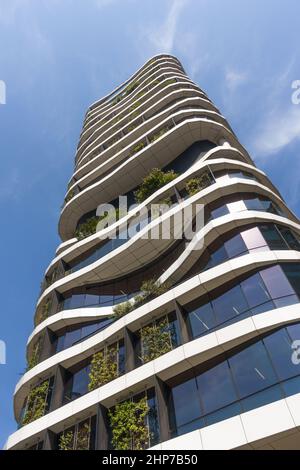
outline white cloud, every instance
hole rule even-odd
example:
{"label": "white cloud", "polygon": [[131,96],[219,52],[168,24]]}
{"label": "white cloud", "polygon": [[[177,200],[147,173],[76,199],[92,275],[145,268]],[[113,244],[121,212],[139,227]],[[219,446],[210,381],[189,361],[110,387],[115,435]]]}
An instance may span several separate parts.
{"label": "white cloud", "polygon": [[171,53],[174,47],[174,43],[176,36],[177,28],[180,15],[183,9],[187,3],[187,0],[173,0],[170,7],[168,14],[163,22],[160,26],[155,25],[145,29],[144,31],[144,35],[149,42],[153,48],[153,53],[165,52],[166,53]]}
{"label": "white cloud", "polygon": [[285,147],[295,141],[300,139],[300,106],[294,106],[283,112],[279,110],[270,114],[254,142],[254,148],[258,158],[262,158],[272,154],[276,154]]}
{"label": "white cloud", "polygon": [[227,88],[231,91],[235,91],[238,86],[239,86],[246,81],[248,77],[246,73],[244,72],[239,72],[232,69],[227,69],[225,76],[225,79]]}

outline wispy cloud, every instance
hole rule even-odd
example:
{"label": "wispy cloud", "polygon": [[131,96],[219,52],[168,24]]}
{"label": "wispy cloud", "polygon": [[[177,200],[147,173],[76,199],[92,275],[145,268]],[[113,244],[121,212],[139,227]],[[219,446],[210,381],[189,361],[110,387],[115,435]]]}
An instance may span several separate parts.
{"label": "wispy cloud", "polygon": [[246,72],[242,72],[231,69],[227,69],[226,73],[225,74],[225,80],[228,90],[232,92],[236,90],[236,88],[242,84],[248,79],[248,75]]}
{"label": "wispy cloud", "polygon": [[171,2],[171,6],[167,15],[162,24],[158,26],[157,24],[144,29],[143,33],[144,39],[148,40],[148,41],[152,47],[152,52],[157,53],[161,52],[170,53],[173,51],[179,19],[182,12],[188,1],[189,0],[174,0]]}
{"label": "wispy cloud", "polygon": [[286,111],[279,110],[270,114],[257,137],[254,143],[254,148],[259,158],[263,158],[277,153],[285,147],[295,141],[300,139],[300,106],[289,107]]}

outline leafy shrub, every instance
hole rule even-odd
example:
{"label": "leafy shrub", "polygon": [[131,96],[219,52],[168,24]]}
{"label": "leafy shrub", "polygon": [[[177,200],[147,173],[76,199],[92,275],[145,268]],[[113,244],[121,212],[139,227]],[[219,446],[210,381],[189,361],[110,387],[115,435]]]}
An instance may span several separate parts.
{"label": "leafy shrub", "polygon": [[46,402],[49,386],[49,378],[37,386],[32,389],[27,397],[26,410],[22,421],[22,425],[25,425],[45,415]]}
{"label": "leafy shrub", "polygon": [[109,347],[93,355],[91,363],[91,367],[89,375],[90,381],[88,386],[89,392],[109,382],[114,379],[118,376],[117,355],[117,347]]}
{"label": "leafy shrub", "polygon": [[131,151],[131,155],[133,155],[137,153],[141,150],[146,146],[146,143],[144,142],[140,142],[134,146]]}
{"label": "leafy shrub", "polygon": [[142,347],[141,358],[142,362],[146,363],[157,358],[173,349],[171,339],[171,333],[167,317],[166,316],[159,321],[143,327],[140,331],[141,343]]}
{"label": "leafy shrub", "polygon": [[146,418],[149,411],[149,408],[146,397],[142,397],[139,401],[135,402],[132,400],[128,400],[118,404],[114,408],[109,411],[109,417],[112,434],[112,444],[115,450],[143,450],[148,445],[149,439],[149,431],[146,422]]}
{"label": "leafy shrub", "polygon": [[212,179],[211,175],[207,172],[204,172],[203,174],[198,177],[193,178],[188,180],[186,183],[185,187],[187,192],[189,196],[193,196],[195,194],[211,185]]}
{"label": "leafy shrub", "polygon": [[173,180],[179,176],[172,170],[165,172],[162,170],[157,168],[153,168],[147,177],[143,179],[142,183],[138,189],[134,194],[136,202],[139,203],[143,202],[145,200],[155,192],[162,187]]}
{"label": "leafy shrub", "polygon": [[73,450],[74,442],[74,432],[71,430],[67,431],[66,431],[61,434],[59,440],[59,450]]}

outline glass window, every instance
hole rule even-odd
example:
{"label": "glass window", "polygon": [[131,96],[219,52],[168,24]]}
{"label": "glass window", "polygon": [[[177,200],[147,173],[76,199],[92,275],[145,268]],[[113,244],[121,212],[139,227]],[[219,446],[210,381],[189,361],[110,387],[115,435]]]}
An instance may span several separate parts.
{"label": "glass window", "polygon": [[248,250],[240,234],[237,234],[229,240],[224,243],[225,248],[229,258],[232,258],[241,254]]}
{"label": "glass window", "polygon": [[266,242],[261,233],[258,227],[253,227],[253,228],[245,230],[246,231],[241,232],[241,236],[243,239],[248,249],[251,250],[259,247],[266,246]]}
{"label": "glass window", "polygon": [[114,296],[112,295],[101,295],[100,298],[100,304],[107,305],[112,305],[113,303]]}
{"label": "glass window", "polygon": [[295,375],[300,373],[300,365],[294,365],[292,361],[292,355],[293,351],[291,345],[292,341],[288,334],[286,329],[282,329],[276,332],[269,336],[264,339],[264,343],[269,353],[275,369],[281,381],[289,378]]}
{"label": "glass window", "polygon": [[262,342],[258,342],[230,358],[229,362],[238,391],[241,398],[245,397],[270,386],[277,382],[277,379],[265,349]]}
{"label": "glass window", "polygon": [[271,298],[259,274],[258,273],[241,282],[241,287],[244,293],[250,307],[254,307],[270,300]]}
{"label": "glass window", "polygon": [[118,350],[118,374],[121,375],[125,373],[125,348],[124,341],[119,341]]}
{"label": "glass window", "polygon": [[72,346],[72,345],[78,341],[80,341],[81,335],[81,330],[79,327],[78,329],[71,331],[67,331],[65,335],[64,349],[65,349]]}
{"label": "glass window", "polygon": [[260,200],[257,196],[256,198],[251,198],[247,199],[246,198],[244,202],[247,209],[250,210],[259,210],[259,211],[263,210],[263,208]]}
{"label": "glass window", "polygon": [[227,205],[224,205],[211,211],[211,217],[212,219],[216,219],[217,218],[225,215],[229,213],[229,208],[228,210]]}
{"label": "glass window", "polygon": [[289,335],[293,342],[295,340],[300,340],[300,324],[294,324],[296,325],[291,325],[286,328]]}
{"label": "glass window", "polygon": [[261,199],[262,210],[268,212],[281,215],[284,215],[282,211],[278,208],[278,206],[271,201],[267,199]]}
{"label": "glass window", "polygon": [[172,388],[172,394],[175,423],[176,428],[182,426],[191,421],[195,420],[200,417],[202,414],[199,400],[197,387],[195,377],[185,382]]}
{"label": "glass window", "polygon": [[159,441],[160,434],[159,431],[159,425],[157,409],[156,400],[155,394],[153,389],[147,391],[147,401],[149,409],[148,416],[147,416],[149,432],[150,442],[150,446],[152,446],[156,445]]}
{"label": "glass window", "polygon": [[64,348],[65,335],[63,335],[57,338],[56,348],[56,352],[59,352],[65,349]]}
{"label": "glass window", "polygon": [[277,265],[278,266],[273,266],[265,269],[260,272],[260,274],[272,298],[282,297],[294,294],[294,292],[281,267]]}
{"label": "glass window", "polygon": [[72,400],[77,398],[85,394],[90,390],[88,390],[89,378],[89,366],[87,366],[82,369],[73,375],[73,379],[71,397],[70,397]]}
{"label": "glass window", "polygon": [[85,299],[84,305],[86,306],[97,305],[99,304],[99,296],[97,295],[90,294],[86,294]]}
{"label": "glass window", "polygon": [[217,319],[217,324],[223,323],[230,319],[235,317],[249,308],[247,304],[244,296],[239,285],[238,285],[222,295],[212,301],[212,305]]}
{"label": "glass window", "polygon": [[282,226],[278,226],[278,229],[283,237],[286,241],[291,249],[300,250],[300,245],[298,237],[290,230],[287,228]]}
{"label": "glass window", "polygon": [[228,209],[230,213],[241,212],[239,211],[244,211],[246,208],[244,201],[240,200],[242,201],[231,202],[227,204]]}
{"label": "glass window", "polygon": [[300,294],[300,268],[298,263],[296,264],[291,263],[287,263],[282,265],[282,268],[291,284],[293,288],[298,295]]}
{"label": "glass window", "polygon": [[70,302],[70,307],[71,309],[76,308],[82,307],[84,304],[85,295],[84,294],[81,294],[77,295],[72,295]]}
{"label": "glass window", "polygon": [[214,313],[211,305],[212,304],[208,303],[190,312],[189,313],[189,320],[193,338],[197,338],[203,334],[207,333],[216,326],[216,322]]}
{"label": "glass window", "polygon": [[203,413],[207,414],[218,409],[230,404],[238,399],[235,390],[227,361],[216,366],[197,377],[198,387],[201,398],[201,402],[203,407]]}
{"label": "glass window", "polygon": [[280,234],[276,228],[276,226],[272,224],[267,224],[265,225],[260,225],[260,230],[270,249],[276,250],[277,249],[281,250],[282,249],[286,249],[288,248],[286,244]]}
{"label": "glass window", "polygon": [[227,254],[224,246],[222,244],[222,246],[213,252],[211,253],[210,260],[208,263],[208,264],[207,268],[215,266],[227,260],[228,259],[228,255]]}

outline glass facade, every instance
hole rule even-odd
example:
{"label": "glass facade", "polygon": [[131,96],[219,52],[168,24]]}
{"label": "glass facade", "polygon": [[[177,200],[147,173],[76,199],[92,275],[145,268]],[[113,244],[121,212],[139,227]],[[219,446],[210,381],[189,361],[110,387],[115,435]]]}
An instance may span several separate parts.
{"label": "glass facade", "polygon": [[[122,416],[120,420],[110,419],[109,428],[110,442],[109,449],[117,449],[113,442],[113,428],[117,428],[117,434],[121,442],[121,439],[126,440],[126,434],[128,434],[128,442],[127,449],[132,450],[141,450],[141,448],[147,448],[156,445],[160,440],[160,434],[157,403],[154,387],[143,392],[135,395],[131,398],[127,400],[137,404],[142,400],[146,399],[147,407],[148,409],[143,423],[140,424],[140,429],[137,429],[131,433],[128,430],[132,419],[134,419],[135,414],[138,418],[139,407],[134,411],[134,415],[131,415],[132,411],[128,408],[127,415]],[[110,413],[114,414],[116,409],[111,407]]]}
{"label": "glass facade", "polygon": [[[297,273],[297,269],[292,270],[293,265],[288,264],[277,265],[262,269],[258,272],[249,276],[229,289],[225,288],[223,293],[216,295],[212,293],[186,306],[187,315],[192,337],[195,338],[199,337],[247,317],[258,314],[263,312],[299,302],[298,291],[300,288],[300,277]],[[299,264],[297,264],[298,268],[299,273]]]}
{"label": "glass facade", "polygon": [[96,423],[96,416],[92,416],[66,429],[57,436],[57,449],[62,450],[91,450],[95,449]]}
{"label": "glass facade", "polygon": [[57,353],[74,345],[84,340],[90,336],[104,329],[113,322],[113,318],[105,318],[92,322],[81,323],[79,326],[74,325],[64,328],[61,332],[56,334],[55,347],[55,352]]}
{"label": "glass facade", "polygon": [[169,383],[170,390],[169,413],[172,437],[183,434],[264,405],[280,399],[300,391],[300,366],[292,362],[292,349],[291,345],[295,337],[300,338],[300,326],[296,324],[276,331],[234,353],[229,353],[213,360],[208,365],[199,367],[190,372],[189,377],[182,378],[178,377]]}
{"label": "glass facade", "polygon": [[136,358],[136,365],[138,366],[156,358],[178,347],[181,343],[179,327],[177,317],[175,311],[148,324],[139,330],[136,334],[137,338],[135,350]]}
{"label": "glass facade", "polygon": [[[90,376],[91,368],[91,358],[88,359],[79,364],[72,368],[66,371],[67,378],[65,382],[64,398],[63,402],[66,403],[80,397],[84,395],[90,391],[89,386],[91,380]],[[115,351],[113,360],[116,362],[116,376],[124,375],[125,371],[125,350],[124,341],[120,340],[112,345],[111,348]]]}
{"label": "glass facade", "polygon": [[218,239],[201,254],[199,262],[194,265],[192,272],[198,273],[211,268],[230,259],[246,254],[260,251],[273,250],[286,250],[291,249],[296,250],[300,250],[300,244],[298,236],[291,229],[274,224],[265,223],[250,227],[245,229],[241,228],[236,229],[228,234],[218,236]]}
{"label": "glass facade", "polygon": [[283,211],[278,205],[266,197],[262,196],[256,196],[252,194],[241,194],[232,195],[225,197],[206,206],[205,211],[205,222],[208,223],[209,221],[230,213],[241,212],[247,210],[253,210],[257,211],[268,212],[278,215],[283,216],[287,216],[287,212]]}

